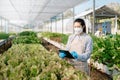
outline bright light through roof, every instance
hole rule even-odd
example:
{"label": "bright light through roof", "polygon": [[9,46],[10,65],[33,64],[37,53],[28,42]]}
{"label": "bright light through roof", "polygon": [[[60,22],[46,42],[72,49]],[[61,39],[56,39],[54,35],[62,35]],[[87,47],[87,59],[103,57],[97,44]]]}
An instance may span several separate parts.
{"label": "bright light through roof", "polygon": [[38,20],[43,21],[44,21],[49,19],[54,16],[66,10],[75,6],[76,5],[81,4],[79,3],[83,2],[87,0],[63,0],[65,1],[61,0],[0,0],[0,16],[1,16],[6,18],[12,22],[16,22],[16,24],[27,24],[31,22],[40,21]]}

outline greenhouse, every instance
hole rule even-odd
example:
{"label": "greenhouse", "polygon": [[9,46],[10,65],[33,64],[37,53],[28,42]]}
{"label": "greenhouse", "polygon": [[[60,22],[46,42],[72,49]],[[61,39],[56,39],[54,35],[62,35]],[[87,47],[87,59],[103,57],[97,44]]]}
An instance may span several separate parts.
{"label": "greenhouse", "polygon": [[120,80],[120,0],[0,0],[0,80]]}

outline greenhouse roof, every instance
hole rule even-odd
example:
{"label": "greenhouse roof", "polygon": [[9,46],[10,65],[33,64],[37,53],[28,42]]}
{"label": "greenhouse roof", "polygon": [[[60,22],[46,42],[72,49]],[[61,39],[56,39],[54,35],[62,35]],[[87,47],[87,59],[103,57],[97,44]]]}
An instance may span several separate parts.
{"label": "greenhouse roof", "polygon": [[36,21],[43,21],[47,20],[56,15],[63,12],[64,11],[77,5],[85,1],[88,1],[86,0],[0,0],[0,16],[1,16],[8,19],[9,20],[14,23],[20,24],[22,23],[26,24]]}
{"label": "greenhouse roof", "polygon": [[[120,13],[116,12],[118,11],[115,11],[107,6],[108,5],[102,5],[104,6],[97,7],[95,10],[95,16],[98,18],[111,18],[116,16],[114,15],[120,16]],[[76,16],[77,17],[81,17],[89,15],[92,15],[93,11],[93,9],[91,9],[86,11],[85,11]]]}

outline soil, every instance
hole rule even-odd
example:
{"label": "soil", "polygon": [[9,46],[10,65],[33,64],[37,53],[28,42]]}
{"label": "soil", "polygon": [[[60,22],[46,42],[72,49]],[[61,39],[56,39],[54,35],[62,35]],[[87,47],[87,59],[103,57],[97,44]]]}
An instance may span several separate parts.
{"label": "soil", "polygon": [[50,39],[59,43],[61,42],[61,38],[57,37],[51,37]]}
{"label": "soil", "polygon": [[[91,66],[90,67],[90,77],[91,79],[89,80],[113,80],[110,76],[104,73],[103,73],[96,69]],[[49,51],[53,51],[58,53],[58,51],[59,49],[53,45],[49,43],[42,39],[42,45]],[[58,38],[57,41],[58,42],[60,42]],[[54,40],[53,38],[52,40]]]}
{"label": "soil", "polygon": [[5,44],[4,42],[4,44],[0,46],[0,54],[7,50],[12,46],[12,42],[11,41],[13,40],[8,40],[8,42],[7,40]]}

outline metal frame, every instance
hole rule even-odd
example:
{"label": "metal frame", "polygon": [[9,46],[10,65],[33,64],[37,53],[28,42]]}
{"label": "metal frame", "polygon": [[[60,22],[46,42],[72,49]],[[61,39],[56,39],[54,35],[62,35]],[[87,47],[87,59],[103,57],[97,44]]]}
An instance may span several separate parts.
{"label": "metal frame", "polygon": [[[83,2],[87,1],[89,0],[63,0],[65,1],[61,0],[1,0],[0,3],[0,16],[2,16],[10,20],[11,21],[18,21],[13,23],[15,24],[22,25],[24,25],[34,23],[37,21],[46,21],[50,19],[50,18],[59,14],[70,8],[71,8]],[[24,22],[21,22],[22,21]]]}

